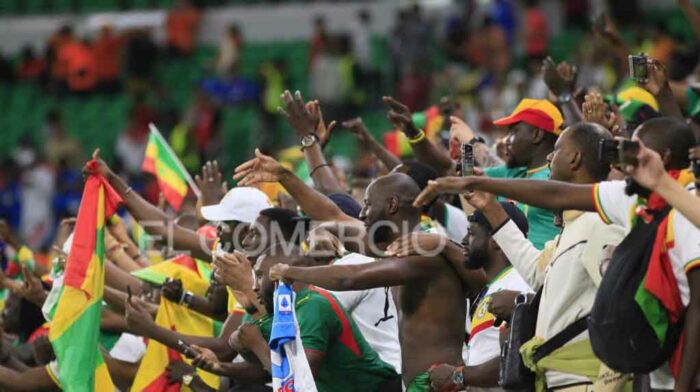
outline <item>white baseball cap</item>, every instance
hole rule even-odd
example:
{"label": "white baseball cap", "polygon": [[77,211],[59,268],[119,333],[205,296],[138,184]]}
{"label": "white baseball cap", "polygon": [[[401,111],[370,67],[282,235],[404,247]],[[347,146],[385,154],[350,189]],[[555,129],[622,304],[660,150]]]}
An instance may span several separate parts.
{"label": "white baseball cap", "polygon": [[237,221],[245,223],[250,223],[254,221],[262,210],[273,207],[267,195],[258,189],[250,187],[237,187],[228,191],[219,204],[215,205],[205,206],[201,208],[201,215],[209,221]]}

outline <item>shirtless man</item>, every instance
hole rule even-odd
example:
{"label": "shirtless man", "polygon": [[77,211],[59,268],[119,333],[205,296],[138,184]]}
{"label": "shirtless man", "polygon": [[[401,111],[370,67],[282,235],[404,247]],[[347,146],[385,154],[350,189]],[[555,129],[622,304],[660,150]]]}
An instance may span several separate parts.
{"label": "shirtless man", "polygon": [[[314,267],[295,267],[284,264],[274,265],[269,273],[272,279],[297,280],[334,291],[360,290],[379,287],[399,286],[399,305],[400,309],[399,328],[402,356],[402,376],[408,392],[431,390],[428,369],[435,363],[449,363],[462,366],[461,350],[465,335],[464,328],[466,287],[451,265],[441,256],[413,256],[404,258],[388,258],[371,263],[355,265],[338,265]],[[372,237],[371,241],[380,249],[384,249],[402,234],[390,230],[387,223],[401,227],[405,225],[415,231],[420,221],[420,210],[412,207],[411,203],[419,192],[419,188],[409,176],[397,172],[375,180],[366,190],[364,206],[360,216]]]}

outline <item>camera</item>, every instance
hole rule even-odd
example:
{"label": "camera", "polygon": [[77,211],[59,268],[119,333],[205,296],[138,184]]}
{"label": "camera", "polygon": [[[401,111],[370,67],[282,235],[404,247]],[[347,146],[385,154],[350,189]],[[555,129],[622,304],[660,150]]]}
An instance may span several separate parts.
{"label": "camera", "polygon": [[461,176],[470,176],[474,174],[474,165],[473,146],[468,143],[461,143],[460,154]]}
{"label": "camera", "polygon": [[648,77],[647,56],[641,53],[638,55],[629,55],[628,58],[629,71],[631,78],[635,81],[639,83],[645,83]]}
{"label": "camera", "polygon": [[612,139],[604,139],[600,141],[598,151],[598,158],[601,162],[605,162],[617,165],[627,164],[636,165],[637,163],[637,157],[639,150],[639,143],[635,141]]}

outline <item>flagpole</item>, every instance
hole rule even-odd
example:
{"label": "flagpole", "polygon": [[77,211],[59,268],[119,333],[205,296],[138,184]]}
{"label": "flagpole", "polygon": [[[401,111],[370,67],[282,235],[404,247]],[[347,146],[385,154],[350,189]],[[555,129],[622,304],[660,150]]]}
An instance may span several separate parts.
{"label": "flagpole", "polygon": [[157,137],[161,139],[162,144],[164,145],[168,152],[174,159],[178,167],[185,176],[185,178],[188,184],[193,191],[196,197],[199,198],[201,194],[199,189],[189,173],[184,167],[177,156],[171,148],[168,143],[153,123],[149,123],[150,131],[154,133]]}

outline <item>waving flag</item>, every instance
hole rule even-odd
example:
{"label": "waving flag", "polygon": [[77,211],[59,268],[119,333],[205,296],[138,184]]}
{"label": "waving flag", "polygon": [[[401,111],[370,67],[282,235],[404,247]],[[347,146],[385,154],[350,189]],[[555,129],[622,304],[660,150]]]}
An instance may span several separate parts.
{"label": "waving flag", "polygon": [[[171,361],[185,361],[189,364],[190,360],[185,360],[182,354],[154,340],[149,340],[146,351],[143,357],[130,391],[157,392],[177,392],[189,390],[179,384],[168,384],[167,373],[166,369]],[[156,324],[164,328],[186,335],[209,337],[217,336],[218,332],[211,318],[206,317],[183,306],[172,302],[162,297],[161,302],[155,320]],[[218,390],[220,380],[216,375],[197,369],[198,374],[207,385]]]}
{"label": "waving flag", "polygon": [[273,386],[273,392],[290,392],[294,391],[315,392],[317,389],[304,351],[294,310],[295,294],[290,285],[280,282],[274,294],[274,313],[270,339]]}
{"label": "waving flag", "polygon": [[[65,391],[114,391],[114,387],[98,345],[104,283],[104,223],[115,211],[121,199],[101,175],[93,174],[88,177],[85,186],[74,232],[74,237],[70,250],[63,279],[63,284],[55,307],[49,338],[53,346],[58,362],[60,383]],[[88,167],[96,165],[96,161],[90,161]]]}
{"label": "waving flag", "polygon": [[159,133],[155,130],[151,129],[142,167],[143,171],[153,174],[157,179],[160,190],[168,202],[175,210],[179,210],[182,203],[188,192],[188,175],[180,162],[167,143]]}

